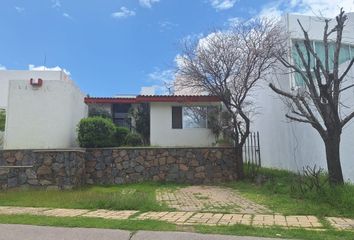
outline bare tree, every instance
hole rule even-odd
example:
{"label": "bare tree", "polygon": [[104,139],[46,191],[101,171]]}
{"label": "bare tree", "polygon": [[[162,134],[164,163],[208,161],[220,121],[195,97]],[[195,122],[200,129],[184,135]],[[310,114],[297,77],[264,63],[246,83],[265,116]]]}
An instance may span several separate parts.
{"label": "bare tree", "polygon": [[207,36],[194,43],[186,42],[184,48],[184,52],[178,60],[179,66],[177,74],[182,81],[177,84],[176,88],[187,88],[191,89],[195,92],[205,92],[211,95],[218,96],[222,102],[226,110],[231,116],[231,128],[228,134],[234,143],[234,149],[236,154],[237,172],[238,178],[244,178],[242,149],[246,140],[250,133],[251,116],[251,112],[253,108],[251,93],[259,80],[263,78],[275,62],[274,58],[282,48],[279,47],[282,42],[279,38],[279,28],[275,26],[272,22],[265,20],[257,19],[241,23],[233,27],[233,29],[226,31],[215,31]]}
{"label": "bare tree", "polygon": [[[288,99],[290,111],[286,116],[290,120],[309,124],[319,133],[325,144],[327,163],[330,181],[333,184],[343,184],[343,177],[340,159],[340,147],[341,135],[343,128],[354,116],[354,111],[346,108],[343,102],[342,93],[347,90],[354,87],[353,81],[350,83],[346,77],[354,62],[354,58],[350,60],[344,70],[340,71],[340,55],[342,44],[342,37],[347,17],[341,8],[340,14],[336,17],[336,21],[333,27],[330,27],[330,19],[324,19],[323,47],[324,51],[324,58],[317,50],[316,52],[308,33],[298,19],[305,40],[301,41],[304,47],[300,47],[299,42],[295,42],[294,46],[298,55],[301,60],[297,63],[291,59],[290,54],[279,56],[280,62],[287,68],[300,75],[303,80],[305,86],[301,88],[301,91],[285,91],[271,84],[270,87],[278,94]],[[330,48],[334,49],[332,55]]]}

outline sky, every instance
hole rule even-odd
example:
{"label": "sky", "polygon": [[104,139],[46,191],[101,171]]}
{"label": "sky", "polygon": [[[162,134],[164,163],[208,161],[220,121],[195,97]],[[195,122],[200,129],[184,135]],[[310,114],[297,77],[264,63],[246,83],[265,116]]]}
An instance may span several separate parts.
{"label": "sky", "polygon": [[20,70],[37,69],[41,66],[65,69],[82,91],[92,96],[112,96],[126,94],[139,94],[142,86],[155,86],[157,93],[164,93],[163,82],[172,80],[175,69],[175,60],[182,48],[181,42],[186,39],[206,36],[211,31],[217,29],[228,29],[233,22],[259,16],[263,17],[276,18],[288,12],[313,15],[318,14],[329,17],[334,17],[342,6],[347,11],[354,11],[354,0],[198,0],[0,0],[0,69],[16,69]]}

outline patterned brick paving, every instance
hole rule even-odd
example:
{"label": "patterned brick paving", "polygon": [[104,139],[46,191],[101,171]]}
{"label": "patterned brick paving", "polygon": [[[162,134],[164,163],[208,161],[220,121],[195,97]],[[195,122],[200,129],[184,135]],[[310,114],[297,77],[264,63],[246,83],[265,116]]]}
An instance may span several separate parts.
{"label": "patterned brick paving", "polygon": [[0,207],[0,214],[9,215],[24,214],[39,215],[43,215],[43,212],[46,210],[48,210],[48,208],[41,208],[23,207]]}
{"label": "patterned brick paving", "polygon": [[255,215],[253,219],[252,225],[257,226],[274,226],[289,227],[314,228],[318,228],[322,227],[322,226],[316,217],[312,216],[293,216],[271,215]]}
{"label": "patterned brick paving", "polygon": [[102,210],[98,210],[94,211],[91,211],[81,216],[86,217],[93,217],[109,219],[121,219],[119,220],[127,219],[131,216],[137,213],[139,211],[120,211]]}
{"label": "patterned brick paving", "polygon": [[272,211],[263,206],[255,203],[243,197],[237,192],[232,189],[212,186],[191,186],[172,191],[165,191],[161,190],[157,192],[157,200],[166,203],[169,207],[177,209],[179,211],[195,211],[222,212],[226,211],[232,213],[242,213],[246,214],[265,213],[270,213]]}
{"label": "patterned brick paving", "polygon": [[[279,226],[285,228],[301,228],[317,230],[324,230],[323,226],[315,216],[290,216],[262,214],[234,214],[212,213],[214,212],[206,213],[181,211],[171,212],[150,212],[140,213],[136,211],[91,210],[79,209],[54,209],[44,208],[22,207],[0,207],[0,215],[9,215],[24,214],[61,217],[74,217],[78,216],[83,217],[92,217],[123,220],[129,218],[133,220],[144,220],[148,219],[153,220],[165,221],[179,225],[233,225],[238,224],[251,225],[257,227],[266,227]],[[332,226],[338,230],[354,230],[354,219],[343,218],[339,217],[327,217],[327,219]]]}
{"label": "patterned brick paving", "polygon": [[326,218],[333,227],[339,230],[354,230],[354,219],[343,218],[339,217],[328,217]]}
{"label": "patterned brick paving", "polygon": [[137,219],[142,220],[148,219],[151,220],[156,220],[165,221],[178,224],[183,224],[195,213],[191,212],[146,212],[148,213],[143,213],[137,217]]}
{"label": "patterned brick paving", "polygon": [[49,210],[41,212],[41,215],[49,216],[62,217],[74,217],[82,215],[88,212],[89,212],[89,210],[79,209],[53,209]]}

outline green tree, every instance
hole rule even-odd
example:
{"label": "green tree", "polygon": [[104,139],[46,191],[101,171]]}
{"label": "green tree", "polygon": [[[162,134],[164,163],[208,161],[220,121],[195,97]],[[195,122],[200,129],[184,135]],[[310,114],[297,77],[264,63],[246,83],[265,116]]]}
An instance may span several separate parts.
{"label": "green tree", "polygon": [[148,145],[150,141],[150,109],[148,104],[146,103],[141,103],[137,108],[133,108],[130,110],[130,114],[135,120],[135,129],[141,136],[143,140],[144,145]]}

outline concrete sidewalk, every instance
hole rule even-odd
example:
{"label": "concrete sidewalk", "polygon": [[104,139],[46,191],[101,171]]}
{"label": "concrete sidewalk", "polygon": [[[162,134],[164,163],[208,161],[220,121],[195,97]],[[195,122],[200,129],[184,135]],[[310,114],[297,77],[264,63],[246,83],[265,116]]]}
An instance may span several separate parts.
{"label": "concrete sidewalk", "polygon": [[271,240],[270,238],[248,237],[227,236],[221,235],[209,235],[192,233],[176,232],[162,232],[140,231],[134,233],[129,231],[105,229],[83,228],[71,228],[51,227],[24,225],[20,225],[0,224],[0,240],[78,240],[150,240],[255,240],[259,239],[266,240]]}

